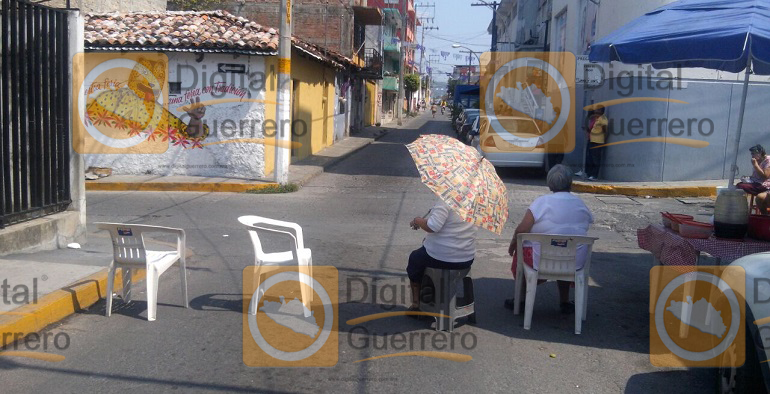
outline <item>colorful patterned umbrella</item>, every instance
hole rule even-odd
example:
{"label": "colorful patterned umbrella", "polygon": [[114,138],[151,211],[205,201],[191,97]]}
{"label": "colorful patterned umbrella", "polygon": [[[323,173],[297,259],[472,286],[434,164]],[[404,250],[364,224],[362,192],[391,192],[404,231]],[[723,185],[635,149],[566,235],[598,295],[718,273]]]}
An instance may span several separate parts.
{"label": "colorful patterned umbrella", "polygon": [[507,189],[492,165],[473,148],[465,145],[458,140],[444,135],[425,135],[407,146],[421,176],[422,182],[426,185],[455,211],[464,220],[500,235],[508,218],[508,208]]}

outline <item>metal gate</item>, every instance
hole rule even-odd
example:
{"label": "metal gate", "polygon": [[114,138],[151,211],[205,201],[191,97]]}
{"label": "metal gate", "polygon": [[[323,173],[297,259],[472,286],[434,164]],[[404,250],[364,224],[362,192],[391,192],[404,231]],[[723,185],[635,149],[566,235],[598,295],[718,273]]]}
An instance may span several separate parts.
{"label": "metal gate", "polygon": [[71,87],[69,64],[68,12],[18,0],[2,0],[2,19],[0,23],[0,41],[2,50],[0,84],[0,227],[65,210],[70,202],[70,121],[69,94]]}

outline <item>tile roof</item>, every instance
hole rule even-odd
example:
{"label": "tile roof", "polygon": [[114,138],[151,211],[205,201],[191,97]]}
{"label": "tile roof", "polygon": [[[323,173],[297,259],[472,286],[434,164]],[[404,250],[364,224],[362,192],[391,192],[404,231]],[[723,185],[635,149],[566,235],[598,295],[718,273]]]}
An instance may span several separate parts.
{"label": "tile roof", "polygon": [[[109,13],[104,14],[90,13],[85,15],[85,50],[128,50],[235,53],[263,55],[278,55],[278,29],[266,27],[242,17],[235,16],[225,11],[164,11],[154,12]],[[340,54],[293,37],[292,41],[294,48],[320,61],[328,63],[340,68],[356,67],[352,60]]]}
{"label": "tile roof", "polygon": [[267,28],[249,20],[223,11],[194,12],[190,11],[167,11],[163,12],[143,12],[99,14],[85,14],[85,49],[122,49],[206,52],[233,52],[237,53],[275,55],[278,49],[278,33],[276,29]]}

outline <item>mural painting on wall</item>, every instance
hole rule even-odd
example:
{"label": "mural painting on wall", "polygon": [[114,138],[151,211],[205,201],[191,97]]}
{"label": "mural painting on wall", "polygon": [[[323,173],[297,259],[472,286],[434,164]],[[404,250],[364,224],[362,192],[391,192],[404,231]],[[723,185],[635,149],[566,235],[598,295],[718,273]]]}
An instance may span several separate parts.
{"label": "mural painting on wall", "polygon": [[200,97],[191,100],[186,111],[189,117],[188,123],[171,113],[156,100],[162,94],[161,90],[166,80],[166,67],[163,63],[141,58],[137,66],[130,73],[127,86],[121,86],[120,81],[109,81],[89,87],[89,93],[95,90],[104,90],[91,100],[86,109],[86,122],[95,126],[107,126],[125,131],[129,137],[141,135],[151,141],[170,141],[171,145],[203,149],[202,141],[210,134],[210,129],[202,120],[206,112],[206,107],[200,103]]}
{"label": "mural painting on wall", "polygon": [[[85,115],[85,122],[96,127],[123,130],[128,137],[141,136],[150,141],[169,142],[171,146],[176,146],[187,149],[201,149],[212,144],[203,143],[211,133],[210,126],[204,122],[208,104],[242,101],[247,94],[247,90],[224,82],[214,82],[210,85],[194,88],[168,100],[169,107],[182,104],[170,111],[158,101],[167,78],[165,65],[160,62],[140,58],[136,67],[131,70],[127,83],[108,79],[92,83],[87,90],[87,96],[102,89],[104,91],[89,99]],[[200,101],[203,94],[221,97],[228,94],[236,95],[237,99],[225,99]],[[256,142],[252,140],[240,140],[244,142]],[[174,112],[187,115],[177,116]]]}

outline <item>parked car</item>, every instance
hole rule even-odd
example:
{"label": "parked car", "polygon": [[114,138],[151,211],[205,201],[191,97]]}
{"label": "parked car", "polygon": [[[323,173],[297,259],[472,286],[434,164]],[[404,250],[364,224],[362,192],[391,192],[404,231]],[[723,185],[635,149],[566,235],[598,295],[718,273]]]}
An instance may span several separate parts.
{"label": "parked car", "polygon": [[459,134],[461,127],[464,123],[465,122],[465,118],[471,115],[472,114],[477,114],[479,113],[479,109],[473,109],[467,108],[469,109],[463,109],[453,125],[456,132]]}
{"label": "parked car", "polygon": [[467,137],[463,142],[467,144],[468,145],[472,145],[473,140],[479,136],[479,130],[481,123],[481,121],[482,117],[480,116],[478,117],[476,117],[476,118],[471,126],[470,130]]}
{"label": "parked car", "polygon": [[471,129],[474,122],[478,119],[480,114],[478,110],[475,112],[469,112],[465,117],[458,131],[458,139],[464,143],[468,144],[469,140],[469,133]]}
{"label": "parked car", "polygon": [[[478,135],[472,136],[471,145],[475,148],[492,164],[497,167],[541,168],[547,172],[555,163],[550,163],[542,139],[538,139],[543,133],[537,124],[531,117],[505,116],[498,117],[486,116],[480,118]],[[538,138],[537,144],[513,144],[499,135],[489,126],[492,119],[498,120],[502,126],[520,140]]]}
{"label": "parked car", "polygon": [[[736,260],[729,265],[738,266],[744,269],[746,277],[745,299],[746,305],[745,328],[746,359],[742,367],[732,368],[718,368],[717,387],[717,393],[765,393],[770,392],[770,366],[767,361],[770,347],[770,321],[765,321],[770,315],[770,285],[768,281],[770,277],[770,253],[766,252],[749,255]],[[729,348],[722,357],[733,357]],[[758,325],[753,322],[763,323]]]}

